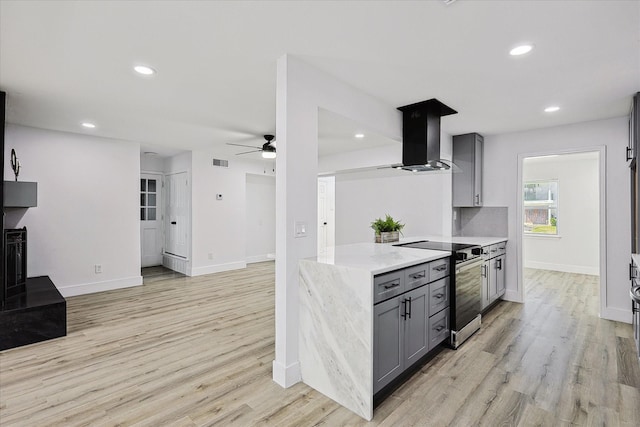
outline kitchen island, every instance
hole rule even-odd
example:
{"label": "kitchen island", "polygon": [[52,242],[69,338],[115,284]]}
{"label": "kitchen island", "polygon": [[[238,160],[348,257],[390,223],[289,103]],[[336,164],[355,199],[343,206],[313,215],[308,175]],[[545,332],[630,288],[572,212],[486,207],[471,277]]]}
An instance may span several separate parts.
{"label": "kitchen island", "polygon": [[[386,244],[362,243],[331,248],[325,255],[303,260],[299,262],[300,280],[299,358],[303,382],[368,420],[373,418],[373,398],[376,391],[376,374],[374,370],[374,358],[379,357],[374,351],[375,339],[379,340],[380,330],[374,331],[378,321],[374,313],[374,304],[384,301],[380,306],[401,297],[404,291],[406,295],[423,289],[423,300],[428,303],[429,268],[433,269],[432,276],[448,284],[448,267],[445,272],[442,267],[449,264],[450,252],[396,247]],[[418,322],[408,322],[403,326],[409,335],[415,336],[416,328],[430,326],[426,304],[420,312],[418,303],[415,313],[411,314],[411,298],[401,300],[404,314],[397,310],[404,320],[414,317]],[[447,331],[439,324],[440,342],[447,339]],[[411,354],[423,355],[432,350],[431,346]],[[443,292],[439,291],[436,296],[441,299]],[[430,341],[425,337],[425,346]],[[404,348],[409,348],[406,342]]]}

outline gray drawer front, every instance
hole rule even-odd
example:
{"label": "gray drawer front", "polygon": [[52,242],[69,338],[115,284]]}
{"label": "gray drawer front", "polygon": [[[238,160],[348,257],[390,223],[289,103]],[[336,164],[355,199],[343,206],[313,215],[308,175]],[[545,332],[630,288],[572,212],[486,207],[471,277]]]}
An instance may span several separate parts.
{"label": "gray drawer front", "polygon": [[494,257],[499,255],[498,250],[498,244],[494,244],[490,246],[489,253],[489,258],[494,258]]}
{"label": "gray drawer front", "polygon": [[428,283],[429,283],[429,271],[430,263],[425,263],[419,265],[407,268],[404,270],[405,274],[405,291],[411,290],[419,287]]}
{"label": "gray drawer front", "polygon": [[429,277],[430,281],[435,281],[440,279],[449,275],[449,257],[434,261],[429,263]]}
{"label": "gray drawer front", "polygon": [[429,318],[429,350],[433,349],[442,342],[449,338],[450,333],[449,318],[449,308],[447,308],[434,315]]}
{"label": "gray drawer front", "polygon": [[399,270],[375,276],[374,279],[374,304],[405,292],[404,281],[404,270]]}
{"label": "gray drawer front", "polygon": [[491,255],[491,254],[490,250],[492,248],[489,246],[486,246],[482,247],[482,256],[481,254],[482,259],[486,260],[490,259]]}
{"label": "gray drawer front", "polygon": [[433,315],[439,312],[443,309],[449,306],[449,294],[450,278],[446,277],[430,284],[429,287],[429,316]]}
{"label": "gray drawer front", "polygon": [[496,255],[502,255],[506,254],[506,242],[501,242],[496,245],[497,249]]}

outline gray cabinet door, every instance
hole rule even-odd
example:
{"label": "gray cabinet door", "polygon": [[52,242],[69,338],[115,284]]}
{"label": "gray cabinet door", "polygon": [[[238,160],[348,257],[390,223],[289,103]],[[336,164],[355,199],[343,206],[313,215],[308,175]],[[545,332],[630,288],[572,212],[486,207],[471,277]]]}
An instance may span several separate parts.
{"label": "gray cabinet door", "polygon": [[499,257],[495,257],[490,260],[489,271],[489,303],[493,302],[497,298],[498,292],[498,277],[499,269],[498,271],[499,263]]}
{"label": "gray cabinet door", "polygon": [[484,310],[490,303],[490,283],[491,279],[490,274],[490,260],[486,260],[483,264],[482,269],[482,293],[481,310]]}
{"label": "gray cabinet door", "polygon": [[483,137],[476,133],[469,133],[471,134],[457,135],[453,137],[453,163],[457,166],[459,170],[452,174],[453,196],[453,207],[475,207],[482,206],[483,199],[482,188]]}
{"label": "gray cabinet door", "polygon": [[419,288],[407,293],[402,296],[405,307],[404,324],[405,342],[404,346],[405,350],[405,367],[409,367],[427,353],[429,349],[428,331],[429,301],[428,286],[423,286]]}
{"label": "gray cabinet door", "polygon": [[404,306],[402,303],[404,296],[390,299],[374,306],[374,355],[373,359],[374,377],[373,392],[377,392],[400,374],[403,370],[404,350],[404,321],[401,316]]}

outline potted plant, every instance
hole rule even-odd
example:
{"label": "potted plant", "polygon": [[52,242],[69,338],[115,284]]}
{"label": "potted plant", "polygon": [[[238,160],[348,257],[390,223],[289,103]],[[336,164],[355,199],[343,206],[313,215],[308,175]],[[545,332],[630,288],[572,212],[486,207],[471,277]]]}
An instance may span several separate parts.
{"label": "potted plant", "polygon": [[371,227],[375,232],[375,243],[382,243],[399,241],[399,235],[404,226],[401,222],[395,220],[388,214],[386,214],[385,219],[379,218],[371,223]]}

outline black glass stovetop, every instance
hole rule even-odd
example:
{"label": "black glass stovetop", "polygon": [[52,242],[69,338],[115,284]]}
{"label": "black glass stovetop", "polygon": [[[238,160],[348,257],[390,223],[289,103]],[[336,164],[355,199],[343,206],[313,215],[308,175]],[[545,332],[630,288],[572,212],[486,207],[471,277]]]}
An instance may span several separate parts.
{"label": "black glass stovetop", "polygon": [[449,251],[453,252],[472,247],[477,245],[456,243],[444,242],[428,241],[424,241],[420,241],[408,243],[393,245],[396,246],[424,249],[435,250]]}

